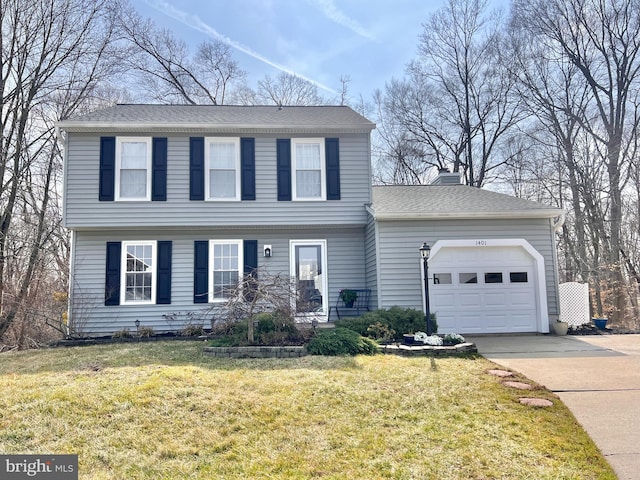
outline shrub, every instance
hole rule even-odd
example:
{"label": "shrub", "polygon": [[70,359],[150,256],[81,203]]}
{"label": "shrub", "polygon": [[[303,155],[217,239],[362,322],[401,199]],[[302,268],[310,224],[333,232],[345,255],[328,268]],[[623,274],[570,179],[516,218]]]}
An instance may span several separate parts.
{"label": "shrub", "polygon": [[303,342],[303,338],[293,319],[285,313],[278,311],[273,312],[267,312],[258,314],[254,316],[255,331],[254,332],[255,343],[262,345],[285,345],[300,344]]}
{"label": "shrub", "polygon": [[[275,312],[265,312],[254,315],[252,320],[254,323],[254,341],[250,344],[257,345],[283,346],[286,345],[300,345],[304,343],[305,337],[304,333],[296,326],[294,319],[281,312],[277,311]],[[211,332],[213,336],[218,337],[211,346],[242,346],[249,345],[248,338],[248,321],[244,319],[236,321],[217,322]]]}
{"label": "shrub", "polygon": [[371,355],[377,353],[377,344],[373,341],[360,335],[356,332],[350,329],[337,327],[338,328],[323,330],[317,333],[310,341],[307,346],[308,352],[314,355],[325,355],[330,356],[351,355],[364,354]]}
{"label": "shrub", "polygon": [[[395,306],[389,309],[380,309],[366,313],[359,317],[353,318],[346,318],[335,322],[336,326],[341,327],[348,328],[358,333],[363,336],[370,336],[374,337],[382,333],[381,326],[387,327],[391,335],[391,340],[396,341],[402,341],[402,335],[425,330],[425,318],[424,313],[419,310]],[[435,313],[431,313],[431,330],[433,334],[437,333],[437,323]],[[374,330],[369,331],[370,327]],[[375,324],[381,325],[376,327]]]}
{"label": "shrub", "polygon": [[455,345],[466,342],[463,336],[455,333],[449,333],[451,334],[446,334],[444,337],[444,344]]}
{"label": "shrub", "polygon": [[142,338],[147,338],[151,337],[155,335],[155,332],[153,328],[149,326],[140,326],[137,331],[137,335]]}
{"label": "shrub", "polygon": [[185,336],[201,336],[205,334],[205,332],[203,326],[204,325],[189,323],[180,331],[180,335]]}
{"label": "shrub", "polygon": [[379,342],[387,343],[393,340],[394,335],[395,331],[387,326],[379,322],[374,323],[376,324],[370,325],[367,329],[367,336],[374,339]]}
{"label": "shrub", "polygon": [[122,329],[113,333],[112,338],[117,339],[126,338],[130,338],[132,337],[131,333],[129,329],[125,327],[125,328]]}
{"label": "shrub", "polygon": [[[370,312],[358,317],[348,317],[334,321],[335,327],[343,328],[347,328],[354,331],[363,336],[367,336],[369,327],[375,323],[368,315],[375,312]],[[386,322],[382,324],[387,325]]]}

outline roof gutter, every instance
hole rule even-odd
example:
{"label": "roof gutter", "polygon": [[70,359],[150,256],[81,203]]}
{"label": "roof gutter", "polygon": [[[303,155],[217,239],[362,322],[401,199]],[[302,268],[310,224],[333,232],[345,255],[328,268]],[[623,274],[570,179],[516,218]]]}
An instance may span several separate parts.
{"label": "roof gutter", "polygon": [[103,132],[107,130],[135,132],[154,131],[186,132],[201,131],[212,132],[210,131],[223,132],[254,131],[277,132],[296,131],[307,132],[328,131],[358,133],[368,133],[375,129],[375,124],[347,125],[328,124],[304,125],[245,124],[188,123],[129,122],[97,122],[75,121],[62,121],[57,123],[58,128],[68,132],[89,132]]}
{"label": "roof gutter", "polygon": [[[525,210],[502,212],[477,212],[473,211],[455,212],[406,213],[380,213],[376,214],[373,208],[367,206],[367,211],[377,220],[391,221],[412,220],[462,219],[503,219],[526,218],[559,218],[559,211],[556,209]],[[560,216],[564,218],[564,212]]]}

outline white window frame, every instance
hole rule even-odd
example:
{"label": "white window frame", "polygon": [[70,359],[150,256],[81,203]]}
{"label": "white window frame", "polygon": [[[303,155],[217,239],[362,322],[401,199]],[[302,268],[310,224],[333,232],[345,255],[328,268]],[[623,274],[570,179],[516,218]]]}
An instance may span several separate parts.
{"label": "white window frame", "polygon": [[[301,246],[321,246],[322,266],[321,266],[323,274],[322,283],[323,292],[322,299],[322,312],[306,312],[296,313],[296,317],[308,319],[315,318],[322,321],[326,321],[329,309],[328,269],[327,239],[319,239],[317,240],[290,240],[289,250],[290,252],[290,276],[292,284],[292,291],[296,292],[297,279],[296,264],[296,247]],[[296,310],[296,297],[294,294],[291,305],[294,311]]]}
{"label": "white window frame", "polygon": [[[322,201],[326,200],[326,167],[325,144],[325,138],[293,138],[291,142],[292,172],[292,201]],[[319,197],[303,197],[298,195],[297,180],[297,171],[298,173],[297,163],[296,146],[299,144],[319,144],[320,160],[320,183],[321,191]]]}
{"label": "white window frame", "polygon": [[[151,201],[152,169],[152,141],[151,137],[116,137],[116,154],[115,193],[115,201]],[[144,143],[147,145],[146,162],[146,194],[142,197],[121,197],[120,188],[122,154],[121,156],[122,146],[125,143]]]}
{"label": "white window frame", "polygon": [[243,256],[244,252],[243,244],[243,240],[239,239],[216,239],[214,240],[209,240],[208,278],[209,286],[208,299],[209,303],[224,303],[228,301],[228,298],[214,298],[214,247],[217,245],[221,245],[234,244],[238,246],[238,276],[239,280],[242,280],[244,273],[244,260]]}
{"label": "white window frame", "polygon": [[[207,137],[205,140],[205,199],[208,201],[220,202],[229,201],[240,201],[241,197],[241,173],[240,150],[240,137]],[[212,197],[212,192],[210,178],[211,165],[210,150],[210,146],[213,144],[227,144],[231,142],[234,146],[235,160],[234,158],[235,174],[235,197]]]}
{"label": "white window frame", "polygon": [[[156,304],[157,278],[157,241],[150,241],[122,241],[121,248],[121,293],[120,291],[121,304],[126,305],[139,305]],[[127,246],[152,246],[152,251],[151,256],[152,260],[151,277],[152,275],[151,294],[151,300],[127,300],[126,296],[127,286]]]}

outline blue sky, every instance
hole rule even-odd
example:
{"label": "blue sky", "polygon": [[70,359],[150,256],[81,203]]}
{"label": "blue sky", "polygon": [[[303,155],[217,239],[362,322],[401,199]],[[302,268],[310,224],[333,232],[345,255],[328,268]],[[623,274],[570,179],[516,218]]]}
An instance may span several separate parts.
{"label": "blue sky", "polygon": [[131,0],[132,5],[144,16],[152,18],[159,27],[167,28],[194,47],[208,37],[221,39],[234,48],[234,57],[249,75],[249,82],[252,87],[266,74],[276,75],[281,71],[295,74],[316,83],[322,95],[331,98],[340,91],[340,75],[350,75],[349,95],[357,98],[361,93],[368,102],[374,89],[381,88],[393,77],[402,77],[405,66],[416,55],[418,40],[422,25],[434,11],[442,5],[442,0]]}

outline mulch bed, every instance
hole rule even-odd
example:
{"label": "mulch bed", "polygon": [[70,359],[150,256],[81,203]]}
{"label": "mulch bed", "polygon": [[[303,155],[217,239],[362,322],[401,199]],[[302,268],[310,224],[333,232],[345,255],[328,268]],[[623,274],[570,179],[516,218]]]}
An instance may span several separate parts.
{"label": "mulch bed", "polygon": [[594,324],[589,323],[578,326],[570,326],[567,333],[569,335],[597,335],[620,334],[640,334],[640,330],[623,328],[615,327],[606,327],[604,330],[597,328]]}

